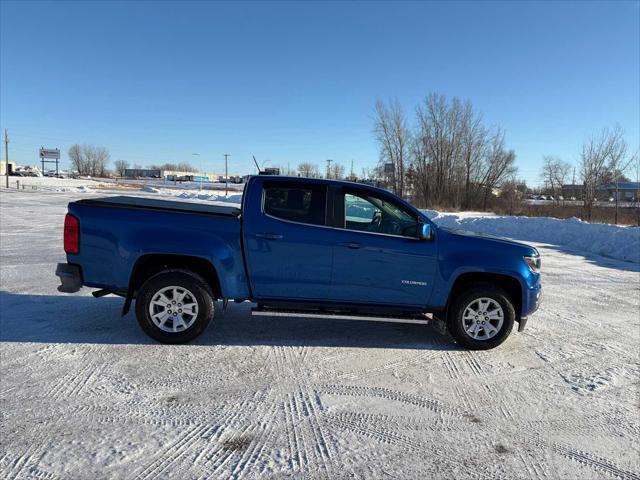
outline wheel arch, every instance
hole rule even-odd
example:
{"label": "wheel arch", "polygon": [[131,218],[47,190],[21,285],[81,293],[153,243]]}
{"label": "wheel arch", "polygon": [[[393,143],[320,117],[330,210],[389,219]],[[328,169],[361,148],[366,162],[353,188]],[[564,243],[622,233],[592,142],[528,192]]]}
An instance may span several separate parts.
{"label": "wheel arch", "polygon": [[484,284],[496,285],[505,291],[513,303],[513,306],[516,313],[516,319],[520,321],[523,299],[523,288],[521,282],[515,277],[507,274],[488,272],[466,272],[459,275],[454,281],[447,300],[447,311],[451,304],[452,300],[463,290],[471,285]]}
{"label": "wheel arch", "polygon": [[134,265],[131,272],[127,294],[127,298],[122,313],[124,315],[128,312],[132,299],[136,297],[137,292],[146,280],[159,273],[166,270],[184,270],[193,272],[202,278],[207,284],[211,288],[214,298],[221,298],[224,296],[218,274],[213,264],[207,259],[202,257],[176,254],[158,254],[154,253],[140,256]]}

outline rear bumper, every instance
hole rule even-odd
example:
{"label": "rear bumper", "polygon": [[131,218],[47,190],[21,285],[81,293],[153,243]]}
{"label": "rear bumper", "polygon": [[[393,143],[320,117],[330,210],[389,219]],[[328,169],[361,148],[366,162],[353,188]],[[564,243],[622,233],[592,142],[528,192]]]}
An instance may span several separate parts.
{"label": "rear bumper", "polygon": [[55,274],[60,278],[61,284],[58,288],[58,291],[65,293],[74,293],[78,291],[82,288],[82,278],[81,271],[79,266],[65,263],[58,263]]}

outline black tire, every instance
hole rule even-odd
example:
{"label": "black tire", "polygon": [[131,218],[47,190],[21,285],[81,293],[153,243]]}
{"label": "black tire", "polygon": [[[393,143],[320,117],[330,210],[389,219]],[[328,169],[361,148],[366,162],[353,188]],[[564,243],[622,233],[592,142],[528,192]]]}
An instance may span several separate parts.
{"label": "black tire", "polygon": [[[515,309],[509,296],[502,288],[489,284],[473,284],[457,294],[450,306],[447,324],[448,330],[458,344],[472,350],[485,350],[495,348],[504,342],[511,332],[516,318]],[[479,298],[490,298],[499,304],[503,312],[503,319],[502,324],[496,333],[491,338],[479,339],[474,338],[466,331],[463,317],[467,307]],[[479,330],[486,336],[484,327],[479,326]]]}
{"label": "black tire", "polygon": [[[154,275],[145,282],[139,290],[136,301],[136,314],[138,322],[145,333],[154,339],[162,343],[173,344],[185,343],[199,336],[205,329],[214,315],[214,299],[210,288],[202,278],[191,272],[184,270],[168,270]],[[185,310],[184,317],[180,309],[180,324],[173,318],[176,314],[175,309],[168,315],[165,326],[170,329],[177,324],[176,331],[166,331],[155,324],[151,317],[150,308],[152,302],[156,296],[156,304],[158,298],[167,298],[171,299],[172,289],[163,293],[164,297],[158,297],[164,288],[177,287],[183,291],[187,291],[184,298],[191,304],[197,303],[197,315],[192,315]],[[164,306],[154,306],[154,310],[160,308],[160,313],[163,313]],[[183,325],[189,325],[185,329]]]}

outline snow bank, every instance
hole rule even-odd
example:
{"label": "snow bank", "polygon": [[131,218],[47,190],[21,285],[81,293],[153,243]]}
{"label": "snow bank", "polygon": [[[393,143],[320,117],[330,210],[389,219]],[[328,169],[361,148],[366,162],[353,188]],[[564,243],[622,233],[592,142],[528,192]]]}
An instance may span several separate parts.
{"label": "snow bank", "polygon": [[215,201],[219,202],[236,203],[241,203],[242,195],[230,195],[226,197],[223,195],[212,194],[199,192],[199,193],[182,192],[174,196],[178,198],[185,199],[193,199]]}
{"label": "snow bank", "polygon": [[54,190],[55,192],[70,193],[89,193],[93,191],[85,185],[82,185],[78,187],[65,187],[57,188]]}
{"label": "snow bank", "polygon": [[538,242],[568,247],[575,250],[598,254],[616,259],[640,263],[640,227],[628,227],[605,224],[591,224],[575,218],[567,219],[560,219],[549,217],[486,216],[472,216],[439,212],[431,210],[423,211],[439,226],[507,237],[521,240]]}

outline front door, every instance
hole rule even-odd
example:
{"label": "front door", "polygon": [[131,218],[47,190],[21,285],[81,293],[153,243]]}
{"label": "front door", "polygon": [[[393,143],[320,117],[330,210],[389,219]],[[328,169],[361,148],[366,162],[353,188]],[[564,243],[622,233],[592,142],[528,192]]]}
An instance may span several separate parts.
{"label": "front door", "polygon": [[335,207],[339,211],[338,228],[334,230],[335,241],[332,277],[329,299],[338,302],[359,303],[367,305],[384,305],[408,307],[422,307],[427,305],[432,288],[436,269],[436,241],[419,240],[418,236],[418,215],[389,196],[355,188],[340,190]]}

